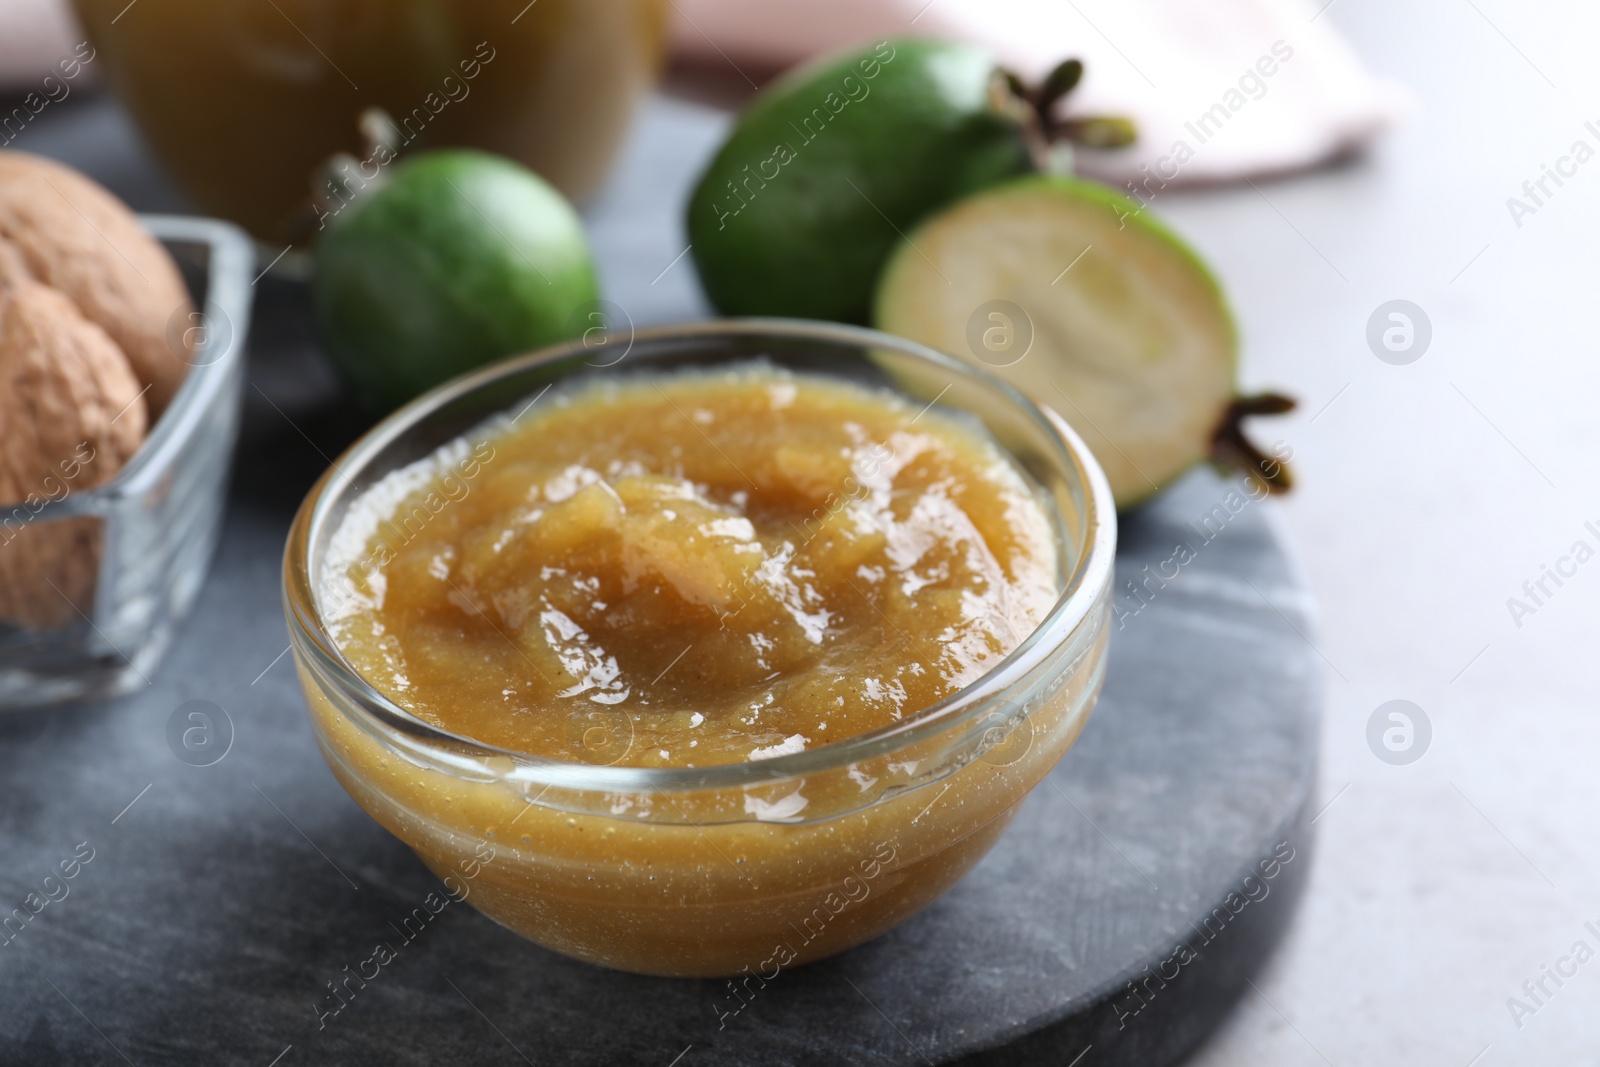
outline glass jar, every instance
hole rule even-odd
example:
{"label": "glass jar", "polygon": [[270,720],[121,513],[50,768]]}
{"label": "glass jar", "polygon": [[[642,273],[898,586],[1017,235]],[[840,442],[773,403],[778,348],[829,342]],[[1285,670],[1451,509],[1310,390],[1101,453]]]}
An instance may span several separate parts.
{"label": "glass jar", "polygon": [[197,342],[183,383],[134,456],[109,482],[76,492],[68,480],[55,480],[59,495],[0,505],[0,552],[14,551],[31,540],[76,540],[96,551],[90,588],[68,601],[74,608],[63,625],[37,629],[0,623],[0,708],[115,695],[143,687],[204,580],[220,528],[238,423],[245,371],[245,339],[249,328],[253,250],[247,237],[233,225],[205,219],[143,216],[140,222],[171,252],[203,317],[170,325]]}
{"label": "glass jar", "polygon": [[313,168],[338,151],[365,159],[357,118],[367,107],[382,107],[399,125],[403,150],[450,145],[482,148],[523,162],[576,200],[596,186],[619,145],[636,102],[656,78],[665,47],[666,0],[186,0],[73,0],[100,66],[162,162],[202,211],[237,221],[262,240],[280,243],[301,236]]}
{"label": "glass jar", "polygon": [[[1108,485],[1085,445],[1066,423],[988,374],[901,339],[862,329],[816,323],[746,320],[652,330],[596,348],[595,338],[493,366],[435,390],[386,419],[347,452],[309,494],[292,527],[285,558],[285,602],[295,659],[321,751],[344,788],[376,820],[415,850],[454,895],[525,937],[562,953],[629,972],[693,976],[747,974],[770,980],[780,969],[832,954],[873,937],[934,900],[987,853],[1030,790],[1056,764],[1084,727],[1104,676],[1116,519]],[[376,691],[347,664],[323,622],[323,608],[336,593],[322,567],[331,538],[354,501],[384,476],[514,411],[547,386],[587,377],[713,366],[758,358],[794,371],[873,384],[977,418],[1036,483],[1056,522],[1061,595],[1037,630],[976,683],[891,726],[777,758],[697,768],[648,768],[559,761],[493,748],[424,723]]]}

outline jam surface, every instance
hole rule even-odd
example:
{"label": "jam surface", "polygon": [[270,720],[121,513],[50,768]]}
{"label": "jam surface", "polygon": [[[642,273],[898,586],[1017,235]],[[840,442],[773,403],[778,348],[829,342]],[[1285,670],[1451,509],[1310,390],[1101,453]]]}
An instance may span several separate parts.
{"label": "jam surface", "polygon": [[374,687],[427,722],[485,743],[527,753],[594,764],[692,766],[756,760],[816,747],[901,720],[971,683],[1018,645],[1043,618],[1060,593],[1059,561],[1051,520],[1036,491],[1007,455],[975,423],[890,393],[754,364],[734,369],[621,378],[542,394],[523,411],[393,474],[367,492],[334,533],[322,596],[324,614],[345,657]]}

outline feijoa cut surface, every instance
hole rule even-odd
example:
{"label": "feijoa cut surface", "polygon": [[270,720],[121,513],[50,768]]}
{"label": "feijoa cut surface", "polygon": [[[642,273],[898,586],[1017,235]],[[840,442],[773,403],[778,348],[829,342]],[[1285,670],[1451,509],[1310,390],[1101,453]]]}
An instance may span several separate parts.
{"label": "feijoa cut surface", "polygon": [[1288,487],[1282,461],[1255,450],[1237,429],[1240,416],[1287,410],[1283,397],[1236,397],[1236,330],[1219,284],[1194,252],[1138,203],[1090,181],[1040,175],[1014,181],[967,198],[925,221],[903,241],[883,273],[875,304],[875,325],[993,370],[1031,397],[1061,414],[1085,439],[1106,472],[1120,508],[1137,504],[1203,460],[1248,469],[1271,491]]}

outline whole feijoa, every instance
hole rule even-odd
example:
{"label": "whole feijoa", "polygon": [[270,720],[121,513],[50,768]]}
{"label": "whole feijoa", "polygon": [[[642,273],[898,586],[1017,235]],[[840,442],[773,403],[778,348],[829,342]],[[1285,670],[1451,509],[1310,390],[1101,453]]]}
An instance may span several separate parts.
{"label": "whole feijoa", "polygon": [[313,296],[320,335],[337,369],[364,403],[388,410],[449,379],[490,362],[568,338],[575,333],[580,309],[598,297],[594,260],[577,214],[557,190],[531,171],[503,157],[469,150],[440,150],[397,163],[390,179],[334,216],[315,244]]}
{"label": "whole feijoa", "polygon": [[708,298],[724,314],[788,316],[865,323],[879,271],[904,233],[932,211],[1006,178],[1035,170],[1038,139],[1036,113],[989,54],[968,44],[894,39],[867,49],[825,59],[786,75],[755,98],[699,181],[688,207],[688,228],[693,257]]}

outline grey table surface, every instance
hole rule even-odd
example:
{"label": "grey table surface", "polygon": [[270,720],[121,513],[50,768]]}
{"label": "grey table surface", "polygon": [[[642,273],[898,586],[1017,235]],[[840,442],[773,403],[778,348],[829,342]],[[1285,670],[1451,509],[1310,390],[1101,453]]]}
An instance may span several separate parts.
{"label": "grey table surface", "polygon": [[[0,949],[0,1063],[434,1063],[467,1059],[577,1063],[785,1063],[1060,1062],[1167,1063],[1212,1029],[1283,932],[1306,878],[1322,664],[1307,644],[1309,600],[1263,504],[1246,507],[1215,537],[1200,525],[1235,487],[1202,473],[1126,522],[1118,569],[1127,580],[1189,543],[1196,559],[1147,606],[1124,594],[1107,689],[1088,731],[984,863],[935,906],[867,947],[787,975],[724,1025],[727,995],[721,983],[653,980],[601,971],[517,941],[471,910],[452,910],[334,1017],[318,1021],[326,990],[436,884],[425,868],[346,798],[318,758],[288,660],[278,594],[278,557],[289,517],[312,478],[366,421],[338,397],[311,340],[303,290],[268,276],[260,282],[245,427],[224,536],[210,582],[149,688],[121,701],[0,718],[0,889],[19,901],[63,859],[92,850],[63,900],[53,901]],[[609,293],[640,324],[704,314],[680,244],[676,204],[725,120],[704,108],[659,98],[650,105],[612,181],[586,213]],[[180,209],[108,99],[68,109],[30,131],[29,147],[82,165],[142,210]],[[167,722],[192,699],[220,707],[233,725],[232,747],[215,766],[189,767],[168,748]],[[1138,993],[1125,985],[1145,965],[1167,974]]]}

